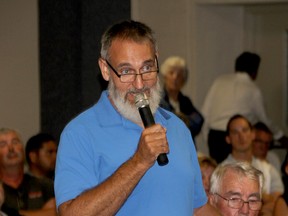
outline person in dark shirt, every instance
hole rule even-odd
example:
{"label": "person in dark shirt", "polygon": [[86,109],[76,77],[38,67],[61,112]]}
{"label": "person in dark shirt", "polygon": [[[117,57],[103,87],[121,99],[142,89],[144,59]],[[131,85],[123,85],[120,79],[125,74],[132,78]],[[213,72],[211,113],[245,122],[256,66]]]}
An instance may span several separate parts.
{"label": "person in dark shirt", "polygon": [[3,206],[6,208],[17,210],[21,214],[29,216],[29,215],[38,216],[51,216],[56,215],[56,209],[53,186],[53,180],[47,180],[37,178],[24,173],[24,162],[25,160],[24,147],[19,133],[15,130],[7,128],[0,128],[0,178],[3,183],[5,198]]}
{"label": "person in dark shirt", "polygon": [[283,183],[284,183],[284,191],[283,195],[279,197],[276,201],[274,210],[273,215],[274,216],[287,216],[288,214],[288,153],[286,149],[286,156],[283,162],[281,167]]}
{"label": "person in dark shirt", "polygon": [[52,180],[54,180],[55,167],[56,162],[57,146],[56,140],[51,134],[45,133],[39,133],[29,138],[29,140],[27,141],[25,150],[26,158],[29,168],[29,174],[36,177],[41,178],[48,178]]}
{"label": "person in dark shirt", "polygon": [[204,122],[204,119],[200,112],[196,109],[192,102],[190,98],[184,95],[181,91],[182,88],[185,84],[187,80],[188,75],[188,71],[185,60],[178,56],[172,56],[167,58],[161,66],[160,71],[163,77],[164,87],[164,93],[161,101],[159,105],[167,110],[171,111],[177,115],[185,122],[191,133],[195,142],[195,137],[200,133],[202,126]]}

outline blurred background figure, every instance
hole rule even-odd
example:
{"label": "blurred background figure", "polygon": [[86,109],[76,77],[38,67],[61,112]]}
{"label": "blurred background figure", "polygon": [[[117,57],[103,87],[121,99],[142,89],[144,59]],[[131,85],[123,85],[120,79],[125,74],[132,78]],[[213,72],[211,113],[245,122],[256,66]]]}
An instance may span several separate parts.
{"label": "blurred background figure", "polygon": [[200,113],[194,106],[191,100],[181,92],[182,87],[184,86],[187,80],[188,75],[188,71],[186,63],[184,59],[178,56],[172,56],[167,58],[161,66],[160,71],[163,77],[164,91],[163,97],[161,101],[160,106],[168,110],[173,112],[184,121],[191,132],[193,139],[198,135],[201,130],[204,120],[203,116]]}
{"label": "blurred background figure", "polygon": [[15,130],[7,128],[0,128],[0,178],[3,184],[5,199],[3,206],[4,210],[6,208],[17,210],[21,215],[30,216],[51,216],[56,215],[56,208],[54,194],[54,186],[52,180],[41,178],[37,178],[27,174],[25,174],[24,169],[25,155],[23,142],[19,133]]}
{"label": "blurred background figure", "polygon": [[0,181],[0,215],[3,216],[7,216],[7,214],[2,211],[2,206],[4,202],[5,196],[4,195],[4,191],[2,183],[2,181]]}
{"label": "blurred background figure", "polygon": [[280,173],[281,170],[281,162],[280,158],[274,151],[270,150],[273,145],[273,134],[271,130],[267,127],[267,125],[261,122],[257,122],[253,127],[255,132],[255,137],[253,141],[253,155],[257,158],[261,160],[264,160],[268,162],[274,166]]}
{"label": "blurred background figure", "polygon": [[262,207],[262,200],[261,202],[264,178],[263,173],[246,162],[235,162],[233,163],[229,163],[224,165],[220,165],[216,168],[211,177],[211,184],[209,198],[209,202],[212,206],[216,207],[223,216],[258,216]]}
{"label": "blurred background figure", "polygon": [[227,124],[227,134],[226,139],[227,143],[232,146],[232,153],[220,164],[225,164],[233,162],[241,161],[245,161],[249,163],[254,167],[262,172],[265,180],[263,189],[262,198],[263,204],[261,210],[261,216],[272,216],[273,211],[275,204],[275,202],[279,196],[283,194],[284,190],[284,186],[281,177],[280,172],[278,172],[276,168],[265,160],[261,160],[253,156],[253,150],[252,145],[255,138],[255,132],[252,125],[248,120],[248,119],[241,115],[233,115],[229,120]]}
{"label": "blurred background figure", "polygon": [[58,145],[57,146],[56,140],[52,135],[45,133],[40,133],[36,135],[31,137],[28,141],[26,145],[25,154],[26,152],[26,158],[29,168],[29,174],[36,177],[41,178],[46,177],[51,179],[54,180],[55,167],[56,161],[56,157]]}
{"label": "blurred background figure", "polygon": [[286,156],[284,161],[281,167],[282,174],[282,178],[284,183],[284,194],[277,199],[276,202],[273,214],[273,216],[288,216],[288,155],[286,150]]}
{"label": "blurred background figure", "polygon": [[213,173],[217,166],[217,162],[213,159],[210,157],[203,155],[199,156],[198,154],[198,159],[202,176],[202,180],[204,188],[208,197],[209,193],[210,187],[210,181],[212,173]]}
{"label": "blurred background figure", "polygon": [[0,181],[0,216],[20,216],[20,215],[17,210],[11,209],[8,208],[3,206],[5,198],[5,195],[3,187],[2,181]]}
{"label": "blurred background figure", "polygon": [[235,65],[235,71],[236,72],[222,75],[214,81],[205,98],[201,111],[205,119],[202,131],[203,133],[203,142],[208,144],[210,156],[214,158],[219,163],[225,159],[231,151],[231,147],[226,142],[225,138],[226,134],[225,131],[228,120],[234,115],[240,114],[246,117],[253,124],[259,121],[264,122],[272,131],[275,139],[284,147],[288,147],[288,139],[280,129],[272,125],[272,124],[266,113],[264,106],[262,93],[260,89],[254,81],[256,80],[261,59],[258,54],[249,52],[244,52],[236,58]]}

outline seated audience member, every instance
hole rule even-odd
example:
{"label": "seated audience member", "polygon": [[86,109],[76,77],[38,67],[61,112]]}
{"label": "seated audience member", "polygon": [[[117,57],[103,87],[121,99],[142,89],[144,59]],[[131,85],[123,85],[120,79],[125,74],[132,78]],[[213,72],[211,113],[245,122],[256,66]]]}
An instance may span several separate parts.
{"label": "seated audience member", "polygon": [[280,159],[273,151],[269,150],[271,145],[273,144],[273,134],[271,130],[264,123],[260,122],[257,122],[253,127],[253,128],[255,132],[255,138],[253,141],[253,155],[259,159],[264,160],[270,163],[280,172],[281,168],[281,164]]}
{"label": "seated audience member", "polygon": [[6,216],[6,215],[2,210],[2,206],[4,202],[4,198],[5,199],[3,186],[1,180],[0,183],[0,207],[1,211],[0,209],[0,215],[2,216]]}
{"label": "seated audience member", "polygon": [[198,161],[199,163],[202,176],[202,179],[203,185],[207,195],[209,194],[210,186],[210,179],[213,172],[217,166],[217,162],[213,159],[207,156],[198,156]]}
{"label": "seated audience member", "polygon": [[283,176],[282,176],[285,188],[284,190],[284,194],[277,199],[276,202],[273,214],[273,216],[288,216],[288,155],[286,151],[286,156],[284,161],[281,167],[282,173]]}
{"label": "seated audience member", "polygon": [[0,178],[3,183],[5,198],[4,204],[5,208],[11,208],[17,210],[21,215],[34,216],[51,216],[56,215],[56,210],[53,185],[52,181],[45,181],[48,179],[40,179],[24,173],[24,162],[25,160],[24,147],[19,133],[13,129],[3,128],[0,131]]}
{"label": "seated audience member", "polygon": [[47,177],[53,180],[54,178],[55,167],[56,159],[57,147],[56,140],[52,135],[44,133],[40,133],[36,135],[31,137],[28,141],[26,145],[25,154],[26,152],[26,158],[29,168],[29,174],[39,178]]}
{"label": "seated audience member", "polygon": [[223,216],[257,216],[259,213],[262,206],[261,197],[262,199],[262,191],[264,178],[263,173],[246,162],[236,162],[234,163],[229,163],[224,165],[220,165],[216,168],[211,177],[211,185],[210,189],[209,202],[212,206],[216,207]]}
{"label": "seated audience member", "polygon": [[264,188],[263,198],[264,204],[261,210],[261,215],[271,215],[274,207],[275,201],[279,195],[283,194],[284,188],[280,174],[276,169],[276,168],[269,163],[265,161],[257,159],[253,156],[252,147],[252,143],[255,137],[255,134],[251,124],[244,116],[240,115],[233,115],[228,122],[227,127],[227,131],[226,142],[232,146],[232,152],[221,164],[225,164],[238,161],[244,161],[248,162],[258,170],[262,171],[265,179]]}
{"label": "seated audience member", "polygon": [[164,94],[161,101],[160,106],[168,110],[173,112],[179,116],[186,124],[190,130],[193,138],[195,138],[199,133],[203,124],[204,120],[202,116],[199,111],[195,108],[190,99],[181,92],[182,87],[184,86],[187,80],[188,72],[185,60],[183,58],[176,56],[172,56],[167,58],[161,66],[161,70],[160,70],[164,80]]}
{"label": "seated audience member", "polygon": [[7,208],[3,207],[3,202],[4,204],[5,197],[2,181],[0,181],[0,216],[20,216],[20,215],[17,210]]}
{"label": "seated audience member", "polygon": [[203,139],[203,143],[208,143],[209,151],[210,156],[215,159],[218,163],[222,162],[231,152],[231,148],[226,142],[226,136],[225,131],[227,123],[230,117],[236,114],[241,114],[246,116],[253,124],[257,121],[261,121],[270,127],[273,132],[275,140],[277,140],[282,147],[288,146],[288,138],[284,135],[283,131],[278,128],[273,126],[271,123],[272,122],[266,114],[264,105],[262,92],[255,82],[258,74],[258,70],[261,62],[261,57],[256,53],[244,51],[235,60],[234,69],[234,73],[226,73],[216,78],[212,84],[206,96],[202,107],[201,112],[205,119],[205,121],[202,129]]}

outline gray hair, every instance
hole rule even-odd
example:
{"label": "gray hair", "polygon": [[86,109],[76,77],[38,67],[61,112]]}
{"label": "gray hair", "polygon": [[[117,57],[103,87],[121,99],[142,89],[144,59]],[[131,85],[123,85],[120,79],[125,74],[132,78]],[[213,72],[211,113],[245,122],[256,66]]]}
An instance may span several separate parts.
{"label": "gray hair", "polygon": [[214,171],[211,177],[210,182],[210,193],[213,194],[221,192],[219,191],[223,184],[223,179],[225,175],[228,171],[232,171],[236,173],[240,176],[244,176],[256,181],[259,182],[260,188],[260,195],[262,198],[262,194],[264,182],[264,178],[263,173],[259,170],[255,168],[247,162],[235,162],[231,163],[228,163],[223,165],[219,165]]}
{"label": "gray hair", "polygon": [[145,41],[150,41],[152,49],[154,49],[155,54],[156,52],[157,54],[158,50],[156,39],[154,36],[154,32],[152,31],[150,27],[149,27],[143,23],[131,20],[127,20],[115,24],[111,26],[106,30],[102,36],[101,43],[101,57],[105,59],[109,59],[110,58],[109,49],[111,47],[112,41],[116,39],[129,40],[134,41],[139,43]]}
{"label": "gray hair", "polygon": [[9,128],[0,128],[0,135],[11,133],[14,133],[12,132],[16,133],[17,136],[22,144],[23,144],[22,138],[20,134],[17,130]]}
{"label": "gray hair", "polygon": [[186,62],[182,57],[176,56],[170,56],[162,63],[160,73],[165,77],[168,72],[173,68],[182,68],[184,73],[183,72],[184,82],[186,82],[188,78],[188,69],[186,63]]}

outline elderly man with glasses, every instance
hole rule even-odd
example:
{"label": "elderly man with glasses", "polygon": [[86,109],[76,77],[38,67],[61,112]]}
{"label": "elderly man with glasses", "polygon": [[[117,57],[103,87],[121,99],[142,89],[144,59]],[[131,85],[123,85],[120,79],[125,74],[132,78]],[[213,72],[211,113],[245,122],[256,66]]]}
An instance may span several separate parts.
{"label": "elderly man with glasses", "polygon": [[[163,215],[167,216],[218,215],[215,209],[209,205],[202,183],[200,170],[195,149],[190,131],[176,115],[158,107],[161,95],[158,73],[158,65],[157,61],[158,51],[153,32],[149,27],[142,23],[134,21],[123,21],[110,27],[102,37],[101,57],[98,62],[103,78],[109,82],[107,90],[103,91],[99,101],[93,106],[76,117],[67,125],[62,133],[56,161],[55,190],[57,204],[60,216],[77,216],[82,215],[89,216],[100,215],[111,216],[156,216]],[[155,123],[148,126],[143,122],[135,102],[140,94],[147,96],[153,119]],[[168,157],[161,163],[156,159],[163,154]]]}
{"label": "elderly man with glasses", "polygon": [[219,165],[215,170],[211,176],[209,201],[212,206],[216,207],[223,216],[257,216],[261,210],[262,204],[261,200],[262,196],[263,183],[264,179],[262,172],[258,170],[246,162],[236,162],[223,165]]}

